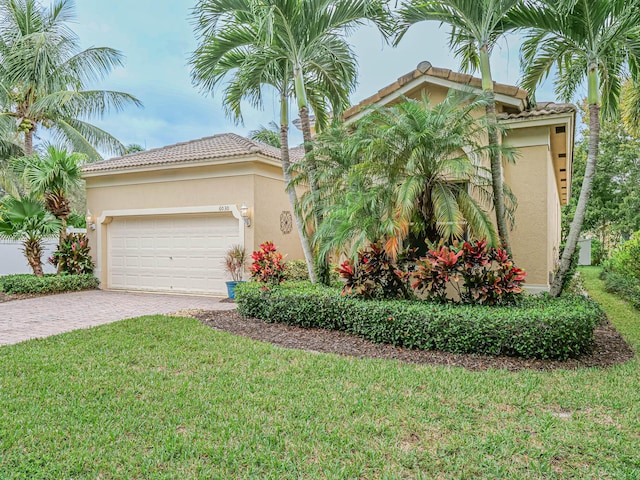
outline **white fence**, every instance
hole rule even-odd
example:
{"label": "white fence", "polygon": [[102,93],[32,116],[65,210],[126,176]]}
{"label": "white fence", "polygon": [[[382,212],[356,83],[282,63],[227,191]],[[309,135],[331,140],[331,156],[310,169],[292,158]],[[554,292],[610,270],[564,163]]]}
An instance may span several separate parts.
{"label": "white fence", "polygon": [[[22,250],[22,244],[20,241],[4,240],[0,239],[0,276],[12,274],[33,273]],[[56,249],[58,237],[45,240],[44,251],[42,256],[43,268],[44,273],[56,273],[56,268],[47,261]],[[77,229],[69,228],[68,233],[86,233],[86,229]]]}

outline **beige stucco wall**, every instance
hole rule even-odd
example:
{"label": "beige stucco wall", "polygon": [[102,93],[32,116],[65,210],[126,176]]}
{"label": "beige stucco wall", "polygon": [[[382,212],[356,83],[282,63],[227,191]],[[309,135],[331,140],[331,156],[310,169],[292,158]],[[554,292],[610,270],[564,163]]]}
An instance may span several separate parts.
{"label": "beige stucco wall", "polygon": [[[255,210],[256,226],[254,233],[254,241],[256,246],[266,241],[273,241],[279,251],[286,255],[286,260],[302,259],[304,258],[292,209],[282,181],[264,177],[254,176],[254,183]],[[292,215],[291,231],[285,234],[281,229],[281,215],[286,212]]]}
{"label": "beige stucco wall", "polygon": [[[107,286],[107,238],[110,218],[104,213],[116,211],[120,214],[135,210],[184,209],[222,205],[232,205],[238,208],[244,203],[249,207],[252,225],[244,230],[244,244],[248,253],[257,249],[260,243],[266,240],[273,240],[283,253],[288,254],[288,258],[301,258],[301,249],[296,230],[285,236],[280,231],[280,212],[289,209],[281,168],[274,162],[267,162],[254,158],[221,165],[205,165],[177,168],[166,168],[155,171],[94,176],[86,175],[87,207],[99,224],[97,230],[88,232],[94,258],[98,267],[97,273],[103,285]],[[230,215],[230,213],[211,213],[211,215]]]}
{"label": "beige stucco wall", "polygon": [[515,163],[507,163],[504,167],[505,182],[510,186],[518,201],[515,226],[511,233],[511,244],[515,262],[527,271],[527,284],[532,285],[547,286],[549,282],[549,274],[553,269],[551,256],[550,231],[554,230],[548,223],[558,220],[550,215],[549,197],[554,191],[557,197],[548,145],[549,127],[512,130],[505,139],[505,144],[517,147],[519,154]]}

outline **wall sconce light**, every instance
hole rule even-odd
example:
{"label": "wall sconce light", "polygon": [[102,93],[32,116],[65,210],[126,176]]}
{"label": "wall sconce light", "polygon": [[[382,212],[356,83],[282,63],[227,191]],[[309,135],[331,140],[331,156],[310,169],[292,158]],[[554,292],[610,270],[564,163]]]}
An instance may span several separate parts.
{"label": "wall sconce light", "polygon": [[243,220],[246,226],[249,227],[251,226],[251,220],[249,214],[249,206],[248,208],[244,202],[240,208],[240,213]]}
{"label": "wall sconce light", "polygon": [[89,210],[87,210],[86,217],[85,217],[87,228],[91,229],[92,230],[96,230],[96,226],[94,218]]}

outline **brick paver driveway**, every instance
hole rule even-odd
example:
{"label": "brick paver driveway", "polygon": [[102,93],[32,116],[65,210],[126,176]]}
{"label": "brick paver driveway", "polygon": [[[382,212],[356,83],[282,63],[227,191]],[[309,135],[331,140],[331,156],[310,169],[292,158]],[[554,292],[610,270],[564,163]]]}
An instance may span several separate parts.
{"label": "brick paver driveway", "polygon": [[145,315],[170,313],[178,310],[189,309],[226,310],[235,309],[235,303],[220,303],[220,298],[210,297],[133,293],[95,290],[90,290],[0,303],[0,345],[12,344],[34,338],[44,337],[69,331],[113,322],[118,320]]}

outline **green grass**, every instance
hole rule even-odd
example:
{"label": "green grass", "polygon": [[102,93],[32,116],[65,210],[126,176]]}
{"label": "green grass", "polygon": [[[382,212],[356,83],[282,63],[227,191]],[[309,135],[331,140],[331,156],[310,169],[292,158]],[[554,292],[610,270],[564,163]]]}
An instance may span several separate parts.
{"label": "green grass", "polygon": [[[292,479],[303,478],[591,478],[640,479],[640,366],[637,360],[605,370],[508,373],[504,371],[472,372],[463,369],[407,365],[391,361],[357,359],[287,350],[222,333],[200,325],[197,321],[158,316],[141,318],[0,349],[0,479],[223,478]],[[601,302],[618,328],[637,349],[640,342],[640,321],[637,312],[603,291],[594,269],[583,270],[587,288]]]}

